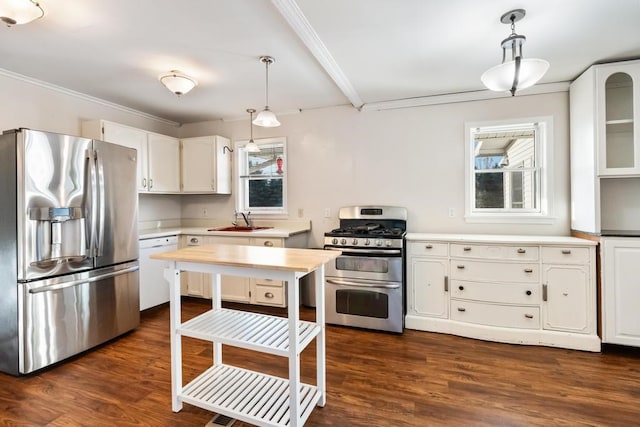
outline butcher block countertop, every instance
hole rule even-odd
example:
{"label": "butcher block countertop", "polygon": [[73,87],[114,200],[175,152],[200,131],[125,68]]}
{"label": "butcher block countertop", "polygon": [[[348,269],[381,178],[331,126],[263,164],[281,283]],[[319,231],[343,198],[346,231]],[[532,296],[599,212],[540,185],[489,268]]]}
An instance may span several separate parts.
{"label": "butcher block countertop", "polygon": [[186,262],[229,266],[266,269],[308,273],[336,258],[340,255],[341,251],[289,248],[284,248],[253,246],[213,244],[213,245],[192,246],[168,252],[152,255],[151,258],[168,261]]}

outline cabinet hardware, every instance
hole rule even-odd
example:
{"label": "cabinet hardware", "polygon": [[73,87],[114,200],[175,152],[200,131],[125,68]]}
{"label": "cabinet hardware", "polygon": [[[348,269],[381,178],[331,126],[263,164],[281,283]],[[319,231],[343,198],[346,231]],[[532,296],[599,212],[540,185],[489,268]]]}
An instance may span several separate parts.
{"label": "cabinet hardware", "polygon": [[533,269],[528,268],[523,270],[525,271],[523,272],[528,273],[532,273],[533,271]]}
{"label": "cabinet hardware", "polygon": [[561,254],[571,254],[571,250],[565,249],[564,248],[561,252],[563,253]]}
{"label": "cabinet hardware", "polygon": [[444,276],[444,291],[447,292],[448,292],[449,288],[449,281],[448,276]]}
{"label": "cabinet hardware", "polygon": [[542,287],[542,299],[543,301],[547,301],[548,286],[547,284],[543,284]]}
{"label": "cabinet hardware", "polygon": [[267,292],[263,295],[267,298],[273,298],[274,296],[275,295],[271,292]]}
{"label": "cabinet hardware", "polygon": [[517,251],[517,253],[522,254],[526,253],[526,250],[522,248],[519,248]]}
{"label": "cabinet hardware", "polygon": [[147,182],[146,178],[143,178],[142,181],[142,187],[145,188],[146,188],[147,184]]}
{"label": "cabinet hardware", "polygon": [[465,247],[464,246],[463,251],[470,251],[473,249],[470,247]]}
{"label": "cabinet hardware", "polygon": [[273,242],[269,241],[265,241],[264,244],[264,246],[271,247],[273,246]]}
{"label": "cabinet hardware", "polygon": [[425,245],[425,249],[431,249],[434,247],[430,244],[426,244],[428,245]]}
{"label": "cabinet hardware", "polygon": [[150,190],[153,186],[153,180],[151,179],[149,179],[149,188]]}
{"label": "cabinet hardware", "polygon": [[456,309],[460,312],[465,312],[466,310],[465,308],[459,307]]}
{"label": "cabinet hardware", "polygon": [[531,314],[525,314],[525,317],[528,319],[532,319],[535,317]]}
{"label": "cabinet hardware", "polygon": [[463,265],[457,265],[457,268],[459,269],[463,269],[466,267]]}
{"label": "cabinet hardware", "polygon": [[195,244],[198,243],[198,239],[196,238],[192,238],[191,237],[190,242]]}
{"label": "cabinet hardware", "polygon": [[528,296],[532,295],[532,291],[531,290],[527,290],[526,293],[527,297]]}
{"label": "cabinet hardware", "polygon": [[463,291],[464,290],[464,286],[460,285],[459,288],[460,291]]}

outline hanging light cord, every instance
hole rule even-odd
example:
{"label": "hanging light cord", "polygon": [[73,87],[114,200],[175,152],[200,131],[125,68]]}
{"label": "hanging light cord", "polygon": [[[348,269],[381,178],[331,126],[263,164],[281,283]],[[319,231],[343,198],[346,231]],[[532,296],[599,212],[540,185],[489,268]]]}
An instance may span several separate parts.
{"label": "hanging light cord", "polygon": [[266,67],[266,72],[265,70],[266,75],[265,94],[265,109],[268,109],[268,104],[269,104],[268,100],[268,96],[269,90],[268,91],[269,83],[269,64],[271,63],[271,59],[266,57],[265,61]]}
{"label": "hanging light cord", "polygon": [[[512,57],[515,62],[515,69],[513,82],[510,91],[514,97],[519,83],[519,77],[521,64],[522,50],[522,43],[519,43],[515,37],[517,35],[515,31],[515,21],[516,17],[513,13],[510,18],[511,22],[511,36],[509,37],[514,37],[512,41]],[[505,50],[503,48],[503,61],[504,63]],[[517,53],[518,46],[520,50],[519,55]]]}
{"label": "hanging light cord", "polygon": [[253,110],[250,110],[250,142],[253,142],[253,127],[252,123],[253,119],[252,118],[253,114]]}

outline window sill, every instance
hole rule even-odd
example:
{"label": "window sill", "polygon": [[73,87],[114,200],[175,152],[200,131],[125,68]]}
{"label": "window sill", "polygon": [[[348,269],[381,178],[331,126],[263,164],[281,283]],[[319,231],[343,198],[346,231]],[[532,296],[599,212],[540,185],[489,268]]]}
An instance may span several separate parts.
{"label": "window sill", "polygon": [[473,214],[471,215],[467,214],[464,218],[466,223],[488,223],[495,224],[499,223],[510,224],[553,224],[557,221],[557,217],[534,215],[520,215],[516,216],[512,215],[488,214]]}

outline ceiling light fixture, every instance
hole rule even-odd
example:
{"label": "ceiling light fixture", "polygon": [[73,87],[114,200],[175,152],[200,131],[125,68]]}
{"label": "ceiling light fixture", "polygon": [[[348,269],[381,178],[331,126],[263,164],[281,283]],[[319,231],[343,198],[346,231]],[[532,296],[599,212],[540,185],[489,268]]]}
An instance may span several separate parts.
{"label": "ceiling light fixture", "polygon": [[[526,11],[523,9],[515,9],[502,15],[500,20],[502,23],[511,25],[511,35],[502,41],[501,45],[503,52],[502,63],[489,69],[481,76],[481,80],[488,89],[495,91],[510,91],[513,97],[516,91],[532,86],[539,81],[549,68],[549,63],[541,59],[522,58],[522,47],[526,40],[525,36],[516,34],[515,29],[515,23],[524,18]],[[506,62],[506,53],[508,49],[511,51],[511,59]]]}
{"label": "ceiling light fixture", "polygon": [[256,111],[255,109],[247,109],[246,111],[251,114],[250,115],[250,139],[248,143],[246,144],[244,148],[246,152],[253,153],[259,152],[260,150],[259,146],[254,142],[253,137],[253,113],[257,112]]}
{"label": "ceiling light fixture", "polygon": [[44,10],[37,1],[31,0],[4,0],[0,2],[0,20],[8,26],[25,24],[40,18],[44,15]]}
{"label": "ceiling light fixture", "polygon": [[160,82],[168,89],[176,95],[180,96],[187,93],[193,89],[198,83],[195,79],[184,74],[179,71],[175,70],[171,70],[169,73],[163,74],[159,76]]}
{"label": "ceiling light fixture", "polygon": [[265,98],[265,108],[257,116],[255,120],[253,120],[253,124],[264,127],[275,127],[280,126],[280,122],[277,119],[276,115],[269,109],[268,102],[268,75],[269,65],[276,61],[275,59],[269,56],[260,56],[260,61],[265,64],[266,70]]}

